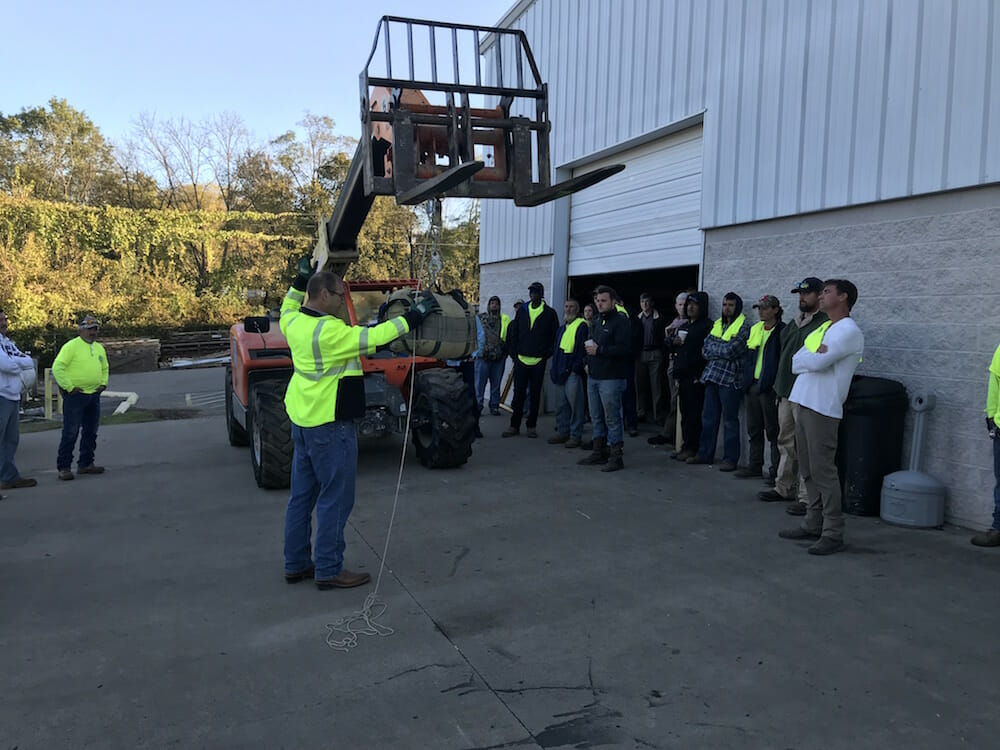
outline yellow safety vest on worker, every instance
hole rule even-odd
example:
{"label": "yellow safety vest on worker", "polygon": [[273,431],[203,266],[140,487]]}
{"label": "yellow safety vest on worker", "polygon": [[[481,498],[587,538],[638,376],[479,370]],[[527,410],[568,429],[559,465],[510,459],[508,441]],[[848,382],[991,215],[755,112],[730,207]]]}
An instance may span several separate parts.
{"label": "yellow safety vest on worker", "polygon": [[[397,317],[372,327],[352,326],[332,315],[311,315],[301,312],[301,306],[305,298],[305,292],[290,288],[281,307],[280,328],[290,347],[294,370],[285,395],[285,405],[290,420],[300,427],[312,427],[335,421],[338,413],[337,400],[342,381],[346,378],[363,377],[360,356],[374,354],[377,347],[389,343],[410,330],[405,318]],[[359,413],[365,410],[362,402]]]}
{"label": "yellow safety vest on worker", "polygon": [[748,350],[757,350],[754,374],[754,380],[759,380],[762,372],[763,358],[764,350],[771,335],[776,329],[776,325],[772,325],[772,329],[767,329],[764,322],[760,321],[752,326],[750,330],[747,345]]}
{"label": "yellow safety vest on worker", "polygon": [[576,318],[571,322],[566,324],[565,330],[560,340],[559,348],[566,354],[573,354],[575,347],[577,330],[585,321],[581,318]]}
{"label": "yellow safety vest on worker", "polygon": [[[802,346],[811,352],[816,353],[822,344],[826,331],[832,326],[832,321],[828,320],[823,323],[806,337]],[[859,363],[863,361],[863,357],[859,356]]]}
{"label": "yellow safety vest on worker", "polygon": [[[543,299],[535,309],[528,302],[529,324],[529,329],[533,327],[537,319],[545,308],[545,303]],[[539,364],[543,358],[519,354],[518,359],[524,364],[528,366],[533,366]]]}
{"label": "yellow safety vest on worker", "polygon": [[507,314],[501,313],[501,320],[500,337],[501,341],[506,342],[507,338],[507,333],[508,327],[511,321],[510,317]]}
{"label": "yellow safety vest on worker", "polygon": [[745,321],[745,317],[742,312],[723,332],[723,325],[721,317],[716,320],[709,335],[723,340],[728,342],[740,331]]}
{"label": "yellow safety vest on worker", "polygon": [[105,349],[99,342],[88,343],[82,338],[78,336],[65,343],[53,361],[52,374],[59,386],[66,391],[72,391],[78,387],[84,394],[94,394],[100,386],[107,387],[109,376],[109,366]]}

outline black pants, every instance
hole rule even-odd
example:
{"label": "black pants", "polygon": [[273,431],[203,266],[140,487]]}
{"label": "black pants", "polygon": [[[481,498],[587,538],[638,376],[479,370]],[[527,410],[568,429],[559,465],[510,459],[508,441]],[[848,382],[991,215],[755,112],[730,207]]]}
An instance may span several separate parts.
{"label": "black pants", "polygon": [[526,420],[527,429],[534,429],[537,423],[537,419],[541,398],[541,390],[544,382],[545,360],[535,365],[529,366],[522,363],[519,359],[515,358],[513,367],[514,391],[512,409],[511,427],[519,430],[524,413],[524,407],[526,395],[530,385],[530,402]]}
{"label": "black pants", "polygon": [[682,379],[678,381],[679,393],[679,407],[681,411],[681,422],[683,441],[682,450],[698,452],[702,429],[702,413],[704,404],[705,390],[704,384],[698,381],[690,379]]}

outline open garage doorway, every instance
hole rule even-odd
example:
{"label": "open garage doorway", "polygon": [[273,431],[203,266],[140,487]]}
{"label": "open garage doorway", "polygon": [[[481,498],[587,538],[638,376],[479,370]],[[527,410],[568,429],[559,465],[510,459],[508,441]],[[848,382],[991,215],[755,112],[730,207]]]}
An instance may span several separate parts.
{"label": "open garage doorway", "polygon": [[639,298],[641,293],[648,292],[653,296],[657,308],[672,319],[674,312],[673,304],[677,294],[682,291],[697,288],[700,267],[694,265],[671,268],[660,268],[638,271],[570,277],[568,287],[568,295],[580,302],[581,307],[592,300],[592,289],[599,285],[605,284],[615,289],[629,310],[634,313],[639,310]]}

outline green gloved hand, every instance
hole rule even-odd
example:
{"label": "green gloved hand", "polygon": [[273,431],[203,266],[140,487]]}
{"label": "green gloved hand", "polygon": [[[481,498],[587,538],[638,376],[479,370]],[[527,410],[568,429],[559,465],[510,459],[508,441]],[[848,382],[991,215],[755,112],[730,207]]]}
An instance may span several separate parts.
{"label": "green gloved hand", "polygon": [[315,273],[315,268],[313,264],[313,260],[311,256],[304,256],[299,260],[296,270],[297,274],[291,285],[299,291],[305,291],[309,280]]}
{"label": "green gloved hand", "polygon": [[410,308],[404,315],[411,331],[418,326],[431,314],[435,311],[441,308],[435,297],[430,292],[424,291],[419,294]]}

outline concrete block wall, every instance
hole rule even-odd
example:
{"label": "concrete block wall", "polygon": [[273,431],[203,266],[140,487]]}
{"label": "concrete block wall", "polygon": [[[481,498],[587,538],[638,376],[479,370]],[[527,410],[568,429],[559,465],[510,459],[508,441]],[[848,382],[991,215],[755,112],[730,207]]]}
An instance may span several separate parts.
{"label": "concrete block wall", "polygon": [[[480,283],[479,308],[484,312],[489,298],[495,295],[501,298],[502,311],[514,319],[513,304],[518,298],[528,302],[528,286],[535,281],[539,281],[545,286],[547,303],[555,309],[560,318],[562,317],[562,302],[554,303],[550,296],[553,287],[552,278],[552,255],[544,255],[480,265]],[[508,358],[504,378],[505,382],[510,370],[511,362]]]}
{"label": "concrete block wall", "polygon": [[[722,295],[730,290],[742,295],[748,306],[763,293],[775,294],[783,302],[788,320],[797,307],[797,298],[788,291],[805,276],[850,278],[859,288],[859,300],[852,313],[866,336],[866,351],[858,372],[902,381],[909,393],[932,392],[937,395],[937,408],[929,414],[922,456],[922,468],[948,486],[947,520],[962,526],[985,529],[991,522],[993,503],[992,449],[986,434],[983,415],[989,362],[1000,340],[1000,186],[987,187],[706,231],[704,287],[711,297],[713,318],[718,315]],[[903,455],[904,469],[909,461],[912,414],[908,414]]]}

